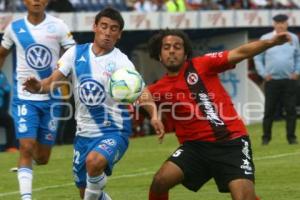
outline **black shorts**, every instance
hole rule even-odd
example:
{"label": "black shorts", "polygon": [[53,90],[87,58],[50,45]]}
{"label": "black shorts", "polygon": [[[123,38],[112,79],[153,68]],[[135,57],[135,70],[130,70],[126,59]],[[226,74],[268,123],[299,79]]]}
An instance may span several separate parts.
{"label": "black shorts", "polygon": [[181,183],[190,190],[195,191],[199,190],[206,182],[212,178],[214,178],[220,192],[229,192],[228,185],[230,181],[237,179],[248,179],[254,182],[254,173],[255,171],[252,156],[251,144],[249,139],[247,136],[239,138],[233,140],[220,143],[216,143],[196,141],[189,141],[182,144],[167,160],[174,163],[181,168],[184,174],[184,179]]}

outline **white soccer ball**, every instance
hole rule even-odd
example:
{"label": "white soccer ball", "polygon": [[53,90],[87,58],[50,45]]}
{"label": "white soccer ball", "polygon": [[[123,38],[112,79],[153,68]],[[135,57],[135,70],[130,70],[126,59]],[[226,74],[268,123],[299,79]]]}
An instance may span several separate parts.
{"label": "white soccer ball", "polygon": [[145,84],[141,76],[136,70],[129,68],[123,68],[116,70],[112,75],[109,80],[108,87],[108,92],[112,98],[116,101],[121,102],[125,102],[132,103],[141,95],[142,91],[144,88]]}

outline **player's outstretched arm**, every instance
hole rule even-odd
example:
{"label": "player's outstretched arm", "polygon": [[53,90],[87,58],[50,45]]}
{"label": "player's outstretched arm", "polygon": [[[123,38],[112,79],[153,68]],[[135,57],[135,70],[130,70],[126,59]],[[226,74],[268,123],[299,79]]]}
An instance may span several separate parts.
{"label": "player's outstretched arm", "polygon": [[154,128],[158,137],[158,138],[161,143],[165,135],[164,126],[158,115],[157,108],[155,103],[150,92],[147,88],[145,88],[142,93],[138,100],[139,104],[148,112],[151,118],[151,124]]}
{"label": "player's outstretched arm", "polygon": [[236,64],[245,59],[248,58],[252,57],[274,46],[283,44],[287,42],[291,41],[291,37],[289,33],[287,32],[281,32],[283,33],[276,34],[273,38],[264,40],[260,40],[253,42],[248,43],[229,51],[228,60],[230,64]]}
{"label": "player's outstretched arm", "polygon": [[1,46],[0,47],[0,71],[2,67],[4,63],[4,62],[10,51],[10,50],[7,49]]}
{"label": "player's outstretched arm", "polygon": [[23,84],[23,89],[28,91],[31,93],[36,93],[43,94],[48,93],[52,90],[53,90],[62,85],[62,84],[59,83],[66,77],[58,70],[55,70],[52,74],[52,75],[47,78],[42,80],[38,80],[34,77],[29,77]]}

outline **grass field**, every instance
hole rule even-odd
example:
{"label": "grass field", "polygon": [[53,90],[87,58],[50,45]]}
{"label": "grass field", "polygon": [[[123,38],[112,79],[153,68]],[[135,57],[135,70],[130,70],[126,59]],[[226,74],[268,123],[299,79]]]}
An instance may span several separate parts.
{"label": "grass field", "polygon": [[[288,145],[285,136],[285,127],[283,122],[276,122],[273,128],[274,133],[272,142],[267,146],[261,146],[261,125],[254,125],[247,127],[251,137],[256,167],[256,190],[263,200],[300,200],[300,145]],[[109,178],[106,190],[114,200],[147,200],[148,188],[154,173],[171,152],[178,146],[176,138],[173,134],[168,134],[163,144],[158,144],[157,139],[153,137],[136,138],[131,140],[131,144],[129,149],[121,161],[115,167],[113,176]],[[73,200],[80,199],[76,188],[73,183],[71,167],[72,155],[72,145],[67,145],[63,146],[56,146],[53,151],[51,162],[46,166],[39,166],[34,168],[33,197],[34,200]],[[0,199],[7,200],[15,200],[19,199],[16,173],[9,172],[10,168],[15,166],[18,154],[4,153],[0,153]],[[215,185],[212,180],[204,186],[201,190],[196,193],[189,191],[181,186],[178,186],[170,191],[170,200],[231,200],[229,194],[222,194],[218,193]]]}

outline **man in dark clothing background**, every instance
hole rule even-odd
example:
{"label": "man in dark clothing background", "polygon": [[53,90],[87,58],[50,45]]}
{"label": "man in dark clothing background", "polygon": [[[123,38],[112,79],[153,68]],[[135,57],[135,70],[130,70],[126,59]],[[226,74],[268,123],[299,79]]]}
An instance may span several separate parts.
{"label": "man in dark clothing background", "polygon": [[4,74],[0,71],[0,127],[4,127],[6,134],[6,140],[5,151],[10,152],[16,152],[17,150],[16,145],[16,141],[14,127],[13,120],[8,111],[9,110],[10,94],[10,87],[6,78]]}

